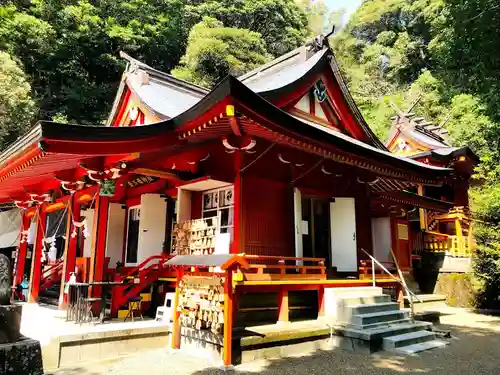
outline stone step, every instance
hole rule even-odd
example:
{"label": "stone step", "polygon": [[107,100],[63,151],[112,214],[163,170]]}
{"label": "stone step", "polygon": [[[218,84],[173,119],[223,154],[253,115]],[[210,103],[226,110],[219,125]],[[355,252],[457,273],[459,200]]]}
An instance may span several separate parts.
{"label": "stone step", "polygon": [[370,296],[362,296],[343,298],[342,301],[345,307],[346,306],[358,305],[371,304],[386,303],[391,302],[391,297],[388,295],[374,295]]}
{"label": "stone step", "polygon": [[425,330],[416,331],[383,338],[383,349],[388,350],[411,345],[431,341],[436,339],[436,335],[432,332]]}
{"label": "stone step", "polygon": [[350,312],[350,316],[354,315],[371,313],[391,311],[395,311],[399,310],[399,304],[394,302],[381,302],[383,303],[370,304],[350,305],[346,307],[347,312]]}
{"label": "stone step", "polygon": [[401,347],[394,349],[397,352],[409,355],[415,354],[422,351],[443,347],[449,344],[448,342],[441,340],[430,340],[432,341],[428,341]]}
{"label": "stone step", "polygon": [[[441,302],[445,302],[447,298],[446,295],[434,294],[417,294],[416,297],[413,297],[413,304],[424,303]],[[404,305],[409,304],[409,300],[407,296],[404,297],[405,303],[406,304]]]}
{"label": "stone step", "polygon": [[368,329],[359,329],[352,327],[344,327],[336,330],[344,336],[361,339],[368,341],[381,339],[385,337],[399,335],[407,333],[429,329],[433,324],[426,322],[403,322],[401,323],[389,324]]}
{"label": "stone step", "polygon": [[396,310],[397,311],[387,311],[364,314],[354,315],[350,318],[350,323],[356,326],[360,327],[367,328],[367,326],[372,326],[376,324],[391,322],[395,321],[404,320],[408,318],[408,312]]}

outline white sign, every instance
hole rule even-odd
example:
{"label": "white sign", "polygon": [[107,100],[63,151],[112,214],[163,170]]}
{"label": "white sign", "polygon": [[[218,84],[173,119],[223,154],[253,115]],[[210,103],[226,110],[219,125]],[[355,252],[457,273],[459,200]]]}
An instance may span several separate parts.
{"label": "white sign", "polygon": [[231,241],[230,233],[220,233],[216,235],[214,254],[229,254],[230,252],[230,239]]}
{"label": "white sign", "polygon": [[308,221],[304,220],[302,220],[302,229],[301,231],[303,235],[309,235],[309,225]]}

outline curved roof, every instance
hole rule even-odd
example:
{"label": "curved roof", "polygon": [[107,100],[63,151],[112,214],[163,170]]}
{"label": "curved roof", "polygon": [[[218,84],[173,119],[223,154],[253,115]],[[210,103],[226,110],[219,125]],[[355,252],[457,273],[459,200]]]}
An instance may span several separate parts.
{"label": "curved roof", "polygon": [[[247,87],[234,77],[229,76],[190,109],[171,119],[149,125],[130,127],[87,126],[49,122],[41,122],[30,132],[18,140],[0,155],[0,191],[5,183],[14,186],[4,180],[10,176],[26,174],[30,176],[30,181],[36,178],[37,163],[44,163],[44,173],[61,169],[62,164],[68,169],[83,159],[96,156],[159,150],[171,146],[182,144],[181,134],[197,127],[207,112],[217,106],[232,102],[242,114],[263,125],[277,136],[308,143],[336,153],[355,155],[374,165],[383,165],[385,171],[398,171],[393,173],[380,171],[381,174],[392,175],[404,179],[413,174],[422,179],[435,181],[440,178],[447,178],[453,169],[427,165],[414,160],[393,154],[352,138],[337,131],[318,125],[305,122],[281,110]],[[33,156],[27,157],[26,151],[32,152]],[[30,159],[23,163],[23,158]]]}
{"label": "curved roof", "polygon": [[238,78],[239,80],[252,90],[266,97],[266,93],[281,89],[289,85],[295,84],[304,77],[308,75],[312,70],[319,67],[328,53],[328,48],[315,53],[311,58],[301,61],[296,58],[302,56],[300,51],[294,50],[295,54],[291,55],[290,61],[284,60],[279,60],[273,65],[265,65],[257,71],[253,71],[244,76]]}
{"label": "curved roof", "polygon": [[420,159],[426,157],[431,157],[435,160],[449,161],[454,158],[461,156],[465,156],[470,158],[475,164],[479,163],[479,157],[468,147],[442,147],[417,153],[409,156],[409,158],[414,159]]}
{"label": "curved roof", "polygon": [[[317,50],[310,46],[302,46],[237,78],[254,92],[271,101],[277,100],[291,93],[300,88],[301,84],[310,80],[321,73],[330,70],[333,78],[341,91],[347,107],[350,111],[355,121],[361,128],[368,142],[379,149],[386,150],[385,146],[373,132],[362,116],[349,91],[331,49],[326,45]],[[203,88],[154,69],[126,55],[121,54],[131,62],[125,76],[126,83],[148,109],[162,119],[166,119],[175,117],[187,110],[202,99],[209,91]],[[148,73],[150,78],[145,82],[140,76],[141,69]],[[115,101],[114,109],[119,104]]]}

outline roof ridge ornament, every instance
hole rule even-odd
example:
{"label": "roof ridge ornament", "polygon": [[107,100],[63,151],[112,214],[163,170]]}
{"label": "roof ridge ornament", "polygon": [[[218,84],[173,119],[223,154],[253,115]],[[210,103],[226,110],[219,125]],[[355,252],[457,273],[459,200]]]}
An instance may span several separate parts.
{"label": "roof ridge ornament", "polygon": [[310,44],[312,47],[312,51],[314,52],[318,52],[324,49],[325,48],[330,48],[329,42],[328,38],[335,33],[335,28],[337,27],[333,24],[332,29],[329,33],[325,35],[321,34],[314,37],[314,38]]}

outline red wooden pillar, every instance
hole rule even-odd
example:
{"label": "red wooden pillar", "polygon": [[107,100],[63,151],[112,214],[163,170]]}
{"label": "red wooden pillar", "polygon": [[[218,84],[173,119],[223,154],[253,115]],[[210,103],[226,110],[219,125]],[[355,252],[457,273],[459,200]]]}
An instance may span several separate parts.
{"label": "red wooden pillar", "polygon": [[[95,201],[94,212],[94,218],[92,232],[92,243],[90,264],[89,281],[90,283],[94,282],[103,281],[104,275],[107,230],[108,218],[109,198],[98,195]],[[100,297],[102,287],[89,287],[89,295],[93,297]]]}
{"label": "red wooden pillar", "polygon": [[234,208],[233,215],[234,213],[233,224],[233,239],[231,249],[231,253],[236,254],[244,252],[243,246],[242,225],[242,175],[240,171],[242,164],[242,157],[241,152],[235,152],[234,157],[235,178],[234,181],[234,192],[233,196],[234,202]]}
{"label": "red wooden pillar", "polygon": [[181,325],[180,316],[181,312],[178,311],[180,290],[179,286],[183,276],[183,268],[176,268],[176,285],[174,301],[174,307],[173,305],[174,311],[172,333],[172,340],[171,347],[174,349],[179,349],[181,342]]}
{"label": "red wooden pillar", "polygon": [[59,302],[59,308],[62,309],[66,307],[67,302],[65,299],[64,291],[66,282],[69,281],[71,272],[75,272],[76,262],[76,256],[78,236],[72,236],[74,229],[75,231],[74,221],[80,221],[80,204],[77,198],[73,195],[68,203],[68,211],[66,229],[66,238],[64,255],[63,266],[61,277],[61,284]]}
{"label": "red wooden pillar", "polygon": [[289,302],[288,289],[282,286],[279,291],[278,294],[278,322],[280,323],[284,323],[289,322]]}
{"label": "red wooden pillar", "polygon": [[22,282],[24,277],[24,271],[27,253],[28,243],[28,237],[27,233],[29,229],[31,221],[30,217],[28,217],[26,209],[21,212],[22,217],[21,219],[20,238],[20,242],[19,247],[17,253],[17,260],[16,265],[15,276],[13,282],[14,287]]}
{"label": "red wooden pillar", "polygon": [[318,317],[320,317],[324,316],[324,299],[325,289],[323,285],[321,285],[318,290]]}
{"label": "red wooden pillar", "polygon": [[225,366],[230,366],[232,363],[232,342],[233,320],[233,269],[226,270],[226,277],[224,287],[224,323],[223,352],[223,360]]}
{"label": "red wooden pillar", "polygon": [[37,301],[38,297],[41,278],[42,264],[42,253],[44,245],[43,241],[45,236],[47,219],[46,213],[44,212],[43,205],[39,205],[36,216],[36,223],[35,228],[36,228],[31,261],[31,273],[29,285],[28,302],[33,303]]}

